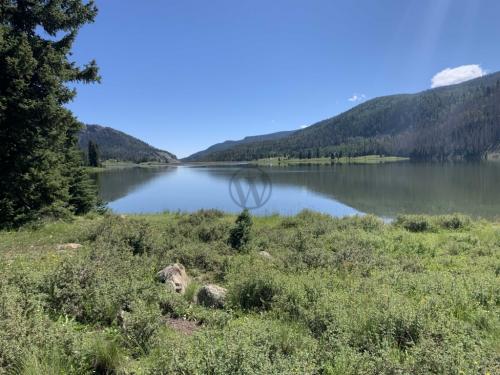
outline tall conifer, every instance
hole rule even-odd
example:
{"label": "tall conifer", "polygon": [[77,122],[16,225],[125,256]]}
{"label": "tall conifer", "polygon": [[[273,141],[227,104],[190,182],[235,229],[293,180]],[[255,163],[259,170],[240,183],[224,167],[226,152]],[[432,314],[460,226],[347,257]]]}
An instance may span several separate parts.
{"label": "tall conifer", "polygon": [[86,212],[95,204],[95,196],[83,171],[81,155],[76,151],[76,137],[81,125],[64,105],[73,99],[77,92],[66,85],[71,82],[93,82],[99,80],[98,70],[94,61],[81,68],[69,59],[71,48],[79,29],[85,24],[93,21],[97,11],[94,3],[78,0],[0,0],[0,227],[17,226],[46,215],[63,215]]}

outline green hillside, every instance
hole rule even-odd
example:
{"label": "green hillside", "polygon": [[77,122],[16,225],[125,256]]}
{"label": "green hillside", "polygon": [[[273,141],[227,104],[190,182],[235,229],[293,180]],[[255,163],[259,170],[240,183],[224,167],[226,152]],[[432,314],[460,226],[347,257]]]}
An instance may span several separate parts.
{"label": "green hillside", "polygon": [[500,142],[500,72],[456,85],[432,89],[416,94],[394,95],[373,99],[335,117],[322,121],[277,140],[269,140],[240,144],[225,150],[213,152],[203,158],[208,161],[252,160],[264,157],[288,155],[297,158],[306,157],[311,154],[317,156],[329,156],[339,154],[354,156],[373,154],[383,154],[410,157],[414,159],[440,160],[459,159],[482,159],[490,152],[498,149]]}
{"label": "green hillside", "polygon": [[224,151],[240,145],[272,140],[276,140],[284,138],[290,135],[296,131],[283,131],[262,135],[252,136],[248,136],[240,140],[229,140],[213,145],[206,149],[202,151],[193,154],[183,159],[183,161],[188,161],[192,162],[197,161],[202,161],[206,158],[213,153],[218,152]]}
{"label": "green hillside", "polygon": [[144,162],[152,162],[169,163],[178,161],[176,156],[169,152],[155,148],[144,142],[136,138],[117,130],[107,127],[96,125],[86,125],[79,135],[78,145],[86,153],[89,140],[95,142],[98,146],[101,160],[111,160],[128,161],[137,163]]}

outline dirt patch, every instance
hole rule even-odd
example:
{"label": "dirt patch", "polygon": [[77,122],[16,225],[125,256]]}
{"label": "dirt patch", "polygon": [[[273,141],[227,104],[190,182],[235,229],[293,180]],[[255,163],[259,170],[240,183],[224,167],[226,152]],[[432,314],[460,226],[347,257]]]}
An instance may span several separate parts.
{"label": "dirt patch", "polygon": [[176,331],[183,334],[187,335],[191,335],[198,331],[201,327],[198,322],[181,319],[168,318],[166,321],[166,324]]}

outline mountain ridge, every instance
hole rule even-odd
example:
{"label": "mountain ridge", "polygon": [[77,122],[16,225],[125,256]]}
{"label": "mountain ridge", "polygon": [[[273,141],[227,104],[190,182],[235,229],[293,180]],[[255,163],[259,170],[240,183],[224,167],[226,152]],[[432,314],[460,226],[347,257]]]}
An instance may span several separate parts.
{"label": "mountain ridge", "polygon": [[100,125],[92,124],[84,125],[78,136],[78,146],[86,155],[89,141],[95,142],[98,146],[101,160],[112,160],[125,161],[137,163],[145,162],[174,163],[178,162],[176,155],[164,150],[158,149],[139,139],[116,129]]}
{"label": "mountain ridge", "polygon": [[390,95],[371,99],[336,116],[320,121],[277,140],[267,140],[236,145],[221,151],[216,151],[205,155],[202,161],[234,161],[251,160],[271,156],[303,157],[308,152],[320,153],[323,157],[341,153],[355,156],[363,154],[388,154],[423,159],[441,160],[452,159],[483,159],[489,150],[497,149],[500,142],[500,73],[494,73],[459,84],[425,90],[419,93]]}
{"label": "mountain ridge", "polygon": [[260,135],[251,136],[247,136],[239,140],[227,140],[213,145],[201,151],[199,151],[181,159],[183,161],[191,162],[194,161],[198,161],[206,155],[208,155],[213,152],[223,151],[231,148],[238,145],[250,143],[258,141],[271,140],[276,140],[290,135],[297,130],[291,130],[289,131],[282,131],[276,132]]}

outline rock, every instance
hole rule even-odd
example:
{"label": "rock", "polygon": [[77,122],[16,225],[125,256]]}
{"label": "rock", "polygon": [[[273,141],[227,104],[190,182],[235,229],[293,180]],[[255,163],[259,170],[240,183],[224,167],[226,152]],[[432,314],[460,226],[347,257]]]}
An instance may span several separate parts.
{"label": "rock", "polygon": [[259,254],[261,257],[271,260],[273,259],[272,255],[266,251],[260,251]]}
{"label": "rock", "polygon": [[178,293],[183,294],[185,291],[189,283],[189,279],[182,264],[175,263],[175,264],[167,266],[167,267],[157,273],[158,280],[161,282],[166,284]]}
{"label": "rock", "polygon": [[116,319],[118,326],[125,330],[126,327],[126,317],[127,313],[125,310],[121,309],[117,312]]}
{"label": "rock", "polygon": [[82,247],[82,245],[77,243],[67,243],[65,244],[61,244],[57,245],[57,250],[72,249],[77,249],[81,247]]}
{"label": "rock", "polygon": [[202,305],[207,307],[220,308],[224,307],[227,291],[228,290],[224,288],[213,284],[207,284],[201,288],[198,292],[197,297],[197,302]]}

